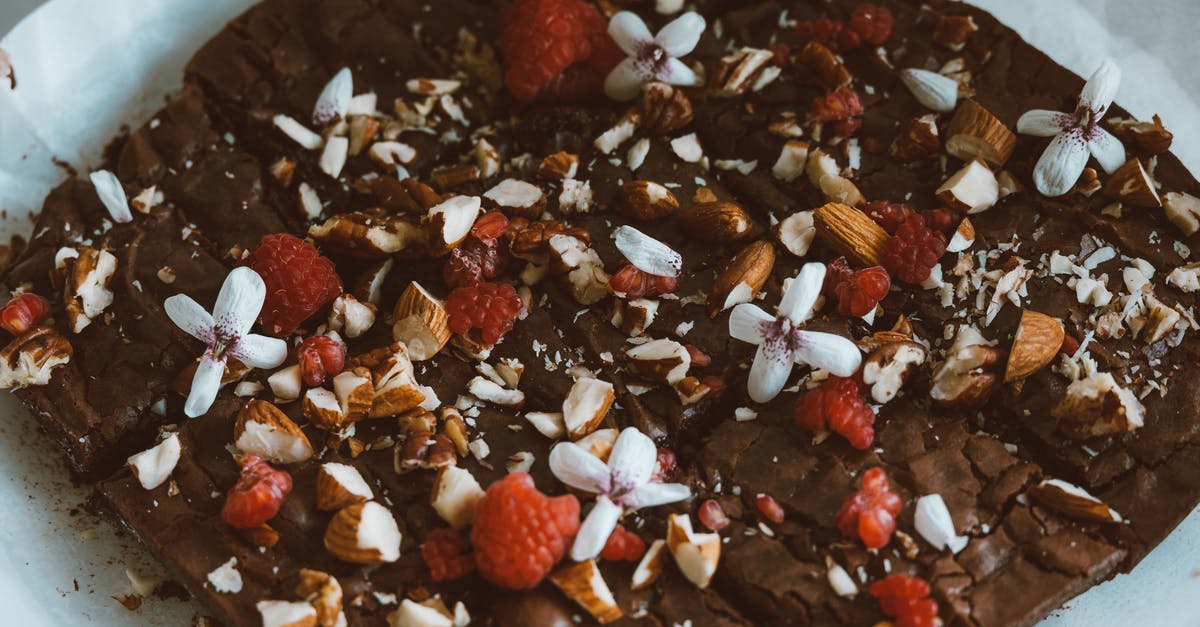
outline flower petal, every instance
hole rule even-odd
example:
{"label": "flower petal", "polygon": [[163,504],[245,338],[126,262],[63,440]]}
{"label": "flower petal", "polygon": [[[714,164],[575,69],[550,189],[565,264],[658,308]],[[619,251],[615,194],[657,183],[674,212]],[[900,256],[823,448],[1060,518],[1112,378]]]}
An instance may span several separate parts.
{"label": "flower petal", "polygon": [[826,271],[824,264],[816,262],[811,262],[804,265],[799,273],[793,280],[783,296],[779,308],[779,314],[790,319],[795,324],[799,324],[810,318],[824,282]]}
{"label": "flower petal", "polygon": [[213,332],[214,321],[212,316],[198,303],[188,295],[178,294],[165,299],[164,310],[173,323],[186,333],[210,346],[214,343]]}
{"label": "flower petal", "polygon": [[1097,120],[1107,111],[1118,92],[1121,78],[1121,70],[1112,59],[1106,59],[1088,80],[1080,94],[1080,104],[1096,113]]}
{"label": "flower petal", "polygon": [[630,226],[621,226],[616,229],[613,236],[617,248],[633,266],[644,272],[657,276],[678,277],[682,267],[682,258],[680,254],[662,242]]}
{"label": "flower petal", "polygon": [[555,477],[568,486],[591,493],[608,493],[611,483],[611,478],[608,466],[598,458],[574,443],[566,442],[555,445],[549,456],[549,466]]}
{"label": "flower petal", "polygon": [[1035,167],[1033,177],[1036,188],[1046,197],[1056,197],[1068,193],[1077,181],[1085,166],[1089,157],[1089,150],[1080,130],[1076,129],[1057,135],[1048,145]]}
{"label": "flower petal", "polygon": [[1037,109],[1028,111],[1021,116],[1017,123],[1017,131],[1022,134],[1040,137],[1052,137],[1069,129],[1072,124],[1072,116],[1065,113],[1046,110]]}
{"label": "flower petal", "polygon": [[652,507],[685,500],[691,497],[692,493],[689,487],[683,484],[675,483],[670,484],[653,482],[641,485],[623,499],[622,504],[633,509]]}
{"label": "flower petal", "polygon": [[348,67],[343,67],[336,73],[324,87],[319,96],[313,110],[312,119],[315,125],[322,126],[330,122],[343,118],[346,114],[353,95],[353,83],[351,71]]}
{"label": "flower petal", "polygon": [[789,353],[782,353],[778,351],[779,342],[768,342],[760,345],[757,352],[749,373],[747,391],[752,400],[761,403],[765,403],[775,398],[785,385],[791,373],[793,366],[793,356]]}
{"label": "flower petal", "polygon": [[635,58],[625,58],[607,75],[604,86],[605,94],[611,99],[619,101],[630,101],[639,95],[643,84],[649,77],[644,75]]}
{"label": "flower petal", "polygon": [[98,196],[114,221],[118,223],[126,223],[131,222],[133,218],[124,189],[116,175],[107,170],[100,170],[91,173],[89,177]]}
{"label": "flower petal", "polygon": [[676,58],[667,58],[661,65],[655,76],[659,80],[666,82],[673,85],[686,86],[697,86],[701,84],[699,76],[686,64],[682,61]]}
{"label": "flower petal", "polygon": [[288,351],[287,343],[281,339],[254,334],[247,334],[234,346],[228,351],[229,355],[237,359],[248,367],[262,369],[274,368],[282,364],[286,359]]}
{"label": "flower petal", "polygon": [[260,312],[265,300],[266,287],[262,279],[253,269],[246,267],[238,267],[231,271],[227,276],[218,295],[213,312],[218,337],[231,338],[239,338],[245,336],[253,325]]}
{"label": "flower petal", "polygon": [[627,426],[619,435],[609,455],[608,464],[613,492],[631,490],[650,481],[657,459],[657,447],[651,439],[636,428]]}
{"label": "flower petal", "polygon": [[1126,162],[1126,152],[1121,141],[1097,125],[1092,132],[1088,144],[1089,151],[1107,173],[1112,174]]}
{"label": "flower petal", "polygon": [[192,419],[206,413],[214,401],[221,386],[221,380],[225,370],[225,362],[212,357],[211,353],[207,352],[198,364],[184,408],[185,415]]}
{"label": "flower petal", "polygon": [[608,32],[618,46],[627,55],[635,57],[641,53],[643,47],[654,42],[654,38],[645,23],[637,14],[627,11],[622,11],[612,16],[609,23]]}
{"label": "flower petal", "polygon": [[762,324],[774,321],[775,317],[769,314],[756,305],[745,303],[737,305],[732,311],[729,320],[729,333],[732,338],[745,342],[758,345],[763,341],[763,335]]}
{"label": "flower petal", "polygon": [[799,346],[794,355],[795,362],[826,370],[837,376],[846,377],[853,376],[861,365],[862,353],[854,342],[844,337],[835,334],[811,331],[795,331],[800,338]]}
{"label": "flower petal", "polygon": [[573,560],[582,561],[594,558],[599,555],[617,524],[622,512],[622,508],[604,496],[600,496],[580,527],[571,549],[570,556]]}
{"label": "flower petal", "polygon": [[706,21],[699,13],[689,12],[681,15],[661,28],[653,39],[670,57],[680,57],[691,53],[696,46],[706,27]]}

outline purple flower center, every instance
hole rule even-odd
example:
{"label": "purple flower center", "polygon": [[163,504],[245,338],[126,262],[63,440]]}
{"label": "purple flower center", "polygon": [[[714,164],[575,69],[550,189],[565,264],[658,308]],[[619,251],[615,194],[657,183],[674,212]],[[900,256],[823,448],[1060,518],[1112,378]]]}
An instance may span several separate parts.
{"label": "purple flower center", "polygon": [[775,319],[761,322],[760,327],[763,337],[762,346],[769,355],[785,358],[790,361],[791,357],[800,349],[803,343],[799,328],[795,326],[791,320],[784,316],[780,316]]}
{"label": "purple flower center", "polygon": [[651,77],[658,77],[665,69],[669,56],[663,48],[656,43],[652,42],[647,42],[642,46],[637,58],[639,67],[642,69],[644,74]]}

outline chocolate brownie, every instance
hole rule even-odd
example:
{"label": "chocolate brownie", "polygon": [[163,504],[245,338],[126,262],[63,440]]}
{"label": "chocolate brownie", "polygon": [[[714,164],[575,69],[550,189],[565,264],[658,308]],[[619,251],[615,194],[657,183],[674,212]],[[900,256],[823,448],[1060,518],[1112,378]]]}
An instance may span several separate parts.
{"label": "chocolate brownie", "polygon": [[[69,180],[48,196],[29,246],[5,276],[10,289],[46,297],[50,318],[16,296],[0,318],[15,338],[0,354],[0,372],[81,471],[95,477],[102,501],[221,622],[230,625],[460,625],[562,625],[597,622],[691,625],[933,623],[917,615],[932,602],[943,624],[1030,625],[1086,588],[1135,566],[1200,500],[1200,398],[1184,378],[1199,349],[1193,308],[1200,270],[1188,264],[1200,216],[1199,185],[1169,152],[1170,132],[1103,103],[1114,71],[1105,64],[1088,86],[982,11],[956,2],[702,2],[672,27],[697,33],[695,45],[629,44],[642,36],[622,6],[657,29],[675,18],[681,3],[560,0],[475,1],[267,0],[232,22],[192,58],[183,88],[152,121],[117,142],[106,164],[134,212],[123,217],[102,181]],[[287,341],[287,360],[258,370],[229,360],[215,401],[195,419],[184,416],[203,344],[176,325],[167,300],[183,293],[210,311],[233,267],[254,264],[266,235],[306,236],[332,263],[346,294],[320,305]],[[542,493],[577,499],[588,519],[570,555],[519,592],[503,588],[482,561],[473,573],[435,577],[430,548],[448,534],[472,545],[475,506],[523,472]],[[618,448],[647,435],[658,451],[641,484],[686,486],[688,498],[624,512],[616,537],[636,536],[647,548],[625,561],[609,550],[576,556],[603,502],[637,505],[614,487],[595,500],[550,461],[570,442],[619,467]],[[289,477],[262,524],[240,524],[228,513],[258,455]],[[584,33],[562,45],[574,56],[530,99],[522,49],[562,32]],[[461,313],[479,301],[479,281],[513,286],[522,311],[512,320]],[[307,340],[325,334],[344,344],[345,357],[315,386]],[[546,37],[513,20],[538,5],[551,13]],[[898,600],[883,592],[900,574],[929,593]],[[625,54],[595,26],[610,18],[616,38],[642,62],[615,66]],[[447,240],[451,212],[466,206],[469,223]],[[267,293],[268,308],[298,295]],[[871,296],[881,273],[891,288]]]}

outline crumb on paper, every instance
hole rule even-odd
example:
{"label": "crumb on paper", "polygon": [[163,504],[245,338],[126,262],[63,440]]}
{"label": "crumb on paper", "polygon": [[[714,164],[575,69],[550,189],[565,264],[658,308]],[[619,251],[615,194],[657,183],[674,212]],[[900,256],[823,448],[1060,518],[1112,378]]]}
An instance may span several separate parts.
{"label": "crumb on paper", "polygon": [[15,71],[8,53],[0,48],[0,78],[8,80],[10,89],[15,89],[17,85],[17,81]]}

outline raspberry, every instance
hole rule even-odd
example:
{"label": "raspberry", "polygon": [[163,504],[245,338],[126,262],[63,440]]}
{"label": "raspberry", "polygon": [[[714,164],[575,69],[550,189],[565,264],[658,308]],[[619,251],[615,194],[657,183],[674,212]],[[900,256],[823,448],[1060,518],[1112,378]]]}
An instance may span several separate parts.
{"label": "raspberry", "polygon": [[836,516],[836,524],[844,536],[851,538],[858,538],[869,548],[881,548],[888,543],[896,527],[895,518],[899,513],[902,505],[901,497],[891,491],[885,471],[880,468],[873,468],[864,473],[862,488],[844,501]]}
{"label": "raspberry", "polygon": [[905,221],[912,212],[908,205],[884,201],[873,201],[866,204],[863,209],[864,213],[890,234],[895,232]]}
{"label": "raspberry", "polygon": [[866,315],[875,309],[876,305],[886,296],[890,287],[890,278],[886,270],[878,265],[851,273],[835,286],[835,291],[838,301],[838,311],[840,315],[858,317]]}
{"label": "raspberry", "polygon": [[826,428],[844,437],[854,448],[865,450],[873,442],[875,413],[863,400],[859,392],[858,383],[852,378],[830,376],[821,386],[805,394],[796,401],[794,417],[798,426],[811,431],[820,431]]}
{"label": "raspberry", "polygon": [[19,335],[49,318],[50,308],[49,302],[44,298],[34,293],[21,293],[15,295],[0,312],[0,327],[14,335]]}
{"label": "raspberry", "polygon": [[513,473],[493,483],[478,504],[470,537],[479,571],[488,580],[497,585],[511,589],[526,589],[536,587],[563,556],[580,527],[580,505],[574,494],[550,498],[538,491],[529,473]]}
{"label": "raspberry", "polygon": [[851,119],[862,114],[864,110],[857,93],[850,87],[844,87],[827,94],[823,97],[814,99],[811,106],[811,115],[814,122],[825,123]]}
{"label": "raspberry", "polygon": [[507,269],[510,259],[507,249],[495,239],[483,240],[474,236],[470,236],[453,250],[443,266],[443,277],[448,286],[453,288],[469,286],[481,281],[497,278]]}
{"label": "raspberry", "polygon": [[333,338],[326,336],[314,336],[306,339],[301,343],[297,350],[298,363],[304,383],[310,387],[316,387],[322,385],[328,377],[335,376],[343,370],[346,351],[345,346]]}
{"label": "raspberry", "polygon": [[671,293],[676,289],[676,279],[672,277],[656,276],[645,272],[626,262],[610,279],[610,287],[614,292],[631,300],[646,297],[651,297]]}
{"label": "raspberry", "polygon": [[756,506],[758,510],[767,520],[776,524],[782,523],[785,518],[785,511],[776,499],[766,494],[760,494],[756,500]]}
{"label": "raspberry", "polygon": [[499,341],[513,326],[514,321],[524,305],[511,284],[480,282],[473,285],[456,288],[448,296],[445,306],[449,316],[449,326],[452,331],[461,335],[465,335],[478,328],[480,337],[485,344],[492,345]]}
{"label": "raspberry", "polygon": [[640,560],[645,551],[645,543],[639,536],[625,529],[622,525],[618,525],[609,537],[600,555],[604,560],[613,561],[626,561],[635,562]]}
{"label": "raspberry", "polygon": [[651,481],[663,482],[673,474],[676,468],[677,461],[674,452],[669,449],[661,447],[657,449],[655,470]]}
{"label": "raspberry", "polygon": [[500,44],[505,62],[505,83],[511,95],[521,102],[531,102],[540,98],[546,100],[570,100],[600,94],[607,74],[622,59],[622,54],[607,33],[607,22],[592,5],[582,0],[516,0],[502,11]]}
{"label": "raspberry", "polygon": [[944,234],[949,234],[958,226],[959,218],[958,214],[951,210],[946,208],[938,208],[928,211],[925,215],[926,222],[929,227]]}
{"label": "raspberry", "polygon": [[710,498],[702,502],[698,510],[697,515],[700,521],[704,526],[713,531],[718,531],[728,526],[731,522],[721,506],[716,500]]}
{"label": "raspberry", "polygon": [[228,492],[221,514],[224,521],[234,528],[251,528],[263,525],[277,514],[284,498],[292,490],[292,478],[286,471],[275,470],[258,456],[250,454],[242,457],[239,461],[242,469],[239,480]]}
{"label": "raspberry", "polygon": [[801,22],[796,25],[796,29],[802,38],[820,43],[835,51],[843,51],[849,49],[842,47],[842,41],[839,36],[846,28],[844,23],[825,18]]}
{"label": "raspberry", "polygon": [[855,49],[861,47],[862,43],[862,38],[859,33],[849,28],[843,28],[836,36],[837,51],[846,51]]}
{"label": "raspberry", "polygon": [[929,278],[932,267],[938,263],[946,248],[946,239],[943,234],[926,226],[923,216],[912,212],[885,243],[883,265],[892,276],[904,282],[918,284]]}
{"label": "raspberry", "polygon": [[458,531],[449,527],[432,530],[426,537],[420,548],[423,560],[429,569],[433,580],[439,582],[456,580],[468,574],[475,569],[475,563],[467,539]]}
{"label": "raspberry", "polygon": [[847,28],[860,36],[863,41],[876,45],[884,43],[891,35],[894,23],[894,17],[889,9],[870,3],[864,3],[857,6],[850,17]]}
{"label": "raspberry", "polygon": [[853,273],[853,271],[844,257],[838,257],[826,265],[826,273],[822,289],[822,293],[828,299],[832,299],[836,297],[836,287],[843,281],[850,277]]}
{"label": "raspberry", "polygon": [[290,334],[303,322],[342,293],[342,284],[332,261],[321,255],[313,245],[290,234],[265,235],[249,256],[247,265],[259,274],[266,285],[266,296],[259,320],[268,334],[277,337],[284,337]]}
{"label": "raspberry", "polygon": [[886,615],[897,619],[895,623],[896,627],[933,627],[937,621],[938,607],[935,600],[928,598],[930,591],[930,585],[922,579],[905,575],[893,575],[874,583],[870,588],[870,594],[878,599],[881,611]]}

